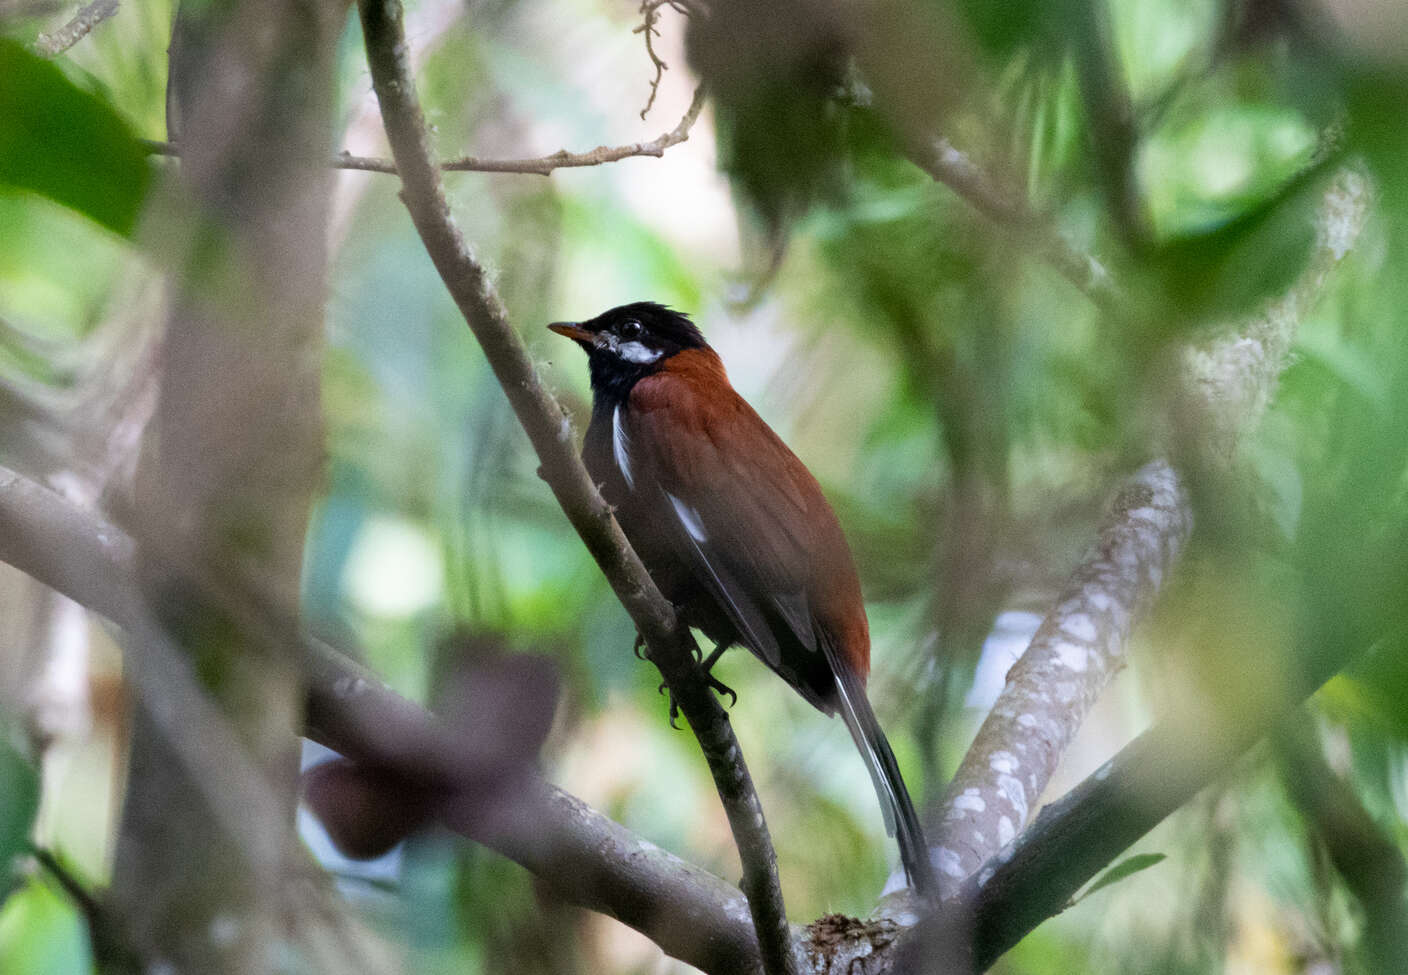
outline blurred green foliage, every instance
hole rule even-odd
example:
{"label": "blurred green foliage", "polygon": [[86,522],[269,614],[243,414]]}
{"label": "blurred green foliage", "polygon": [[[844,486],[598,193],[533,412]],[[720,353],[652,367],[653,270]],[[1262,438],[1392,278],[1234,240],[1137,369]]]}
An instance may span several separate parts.
{"label": "blurred green foliage", "polygon": [[92,955],[81,916],[65,896],[45,883],[34,881],[10,895],[0,909],[0,969],[15,975],[75,975],[94,971]]}
{"label": "blurred green foliage", "polygon": [[0,185],[39,193],[78,211],[118,234],[131,234],[143,203],[150,177],[145,155],[119,116],[106,101],[72,85],[55,65],[29,52],[15,42],[0,37]]}
{"label": "blurred green foliage", "polygon": [[39,781],[35,769],[8,744],[0,741],[0,868],[6,869],[26,847],[39,805]]}
{"label": "blurred green foliage", "polygon": [[[649,139],[673,125],[689,97],[688,62],[723,79],[716,111],[664,157],[540,176],[458,174],[448,179],[457,217],[488,266],[531,351],[582,429],[590,409],[584,364],[541,326],[647,297],[695,314],[743,392],[817,473],[847,528],[870,603],[877,707],[916,792],[936,799],[980,716],[964,699],[997,612],[1015,607],[1041,613],[1085,546],[1115,483],[1195,430],[1170,430],[1167,379],[1174,350],[1265,306],[1301,274],[1327,169],[1363,158],[1376,181],[1375,217],[1301,327],[1269,412],[1227,470],[1191,469],[1199,530],[1178,580],[1132,659],[1133,688],[1112,696],[1067,760],[1067,786],[1159,713],[1186,699],[1253,711],[1268,691],[1337,673],[1312,708],[1368,809],[1401,847],[1408,841],[1408,671],[1404,526],[1408,520],[1408,75],[1332,31],[1297,31],[1269,13],[1281,5],[1153,0],[1095,5],[925,0],[897,22],[945,25],[943,57],[920,66],[944,93],[943,132],[1006,193],[1109,266],[1128,295],[1127,319],[1104,316],[1028,245],[902,158],[916,119],[868,97],[835,49],[894,37],[834,17],[768,69],[759,92],[726,37],[695,36],[686,62],[683,18],[666,10],[658,43],[671,67],[649,120],[635,118],[651,75],[630,8],[591,1],[408,3],[424,102],[442,155],[520,156]],[[323,399],[328,435],[327,486],[308,532],[305,614],[410,696],[431,699],[451,632],[496,633],[509,650],[552,654],[567,687],[543,760],[550,777],[636,831],[731,880],[739,868],[706,771],[688,735],[669,730],[654,671],[631,656],[632,628],[536,474],[536,460],[406,218],[393,177],[345,173],[337,182]],[[0,18],[0,379],[79,394],[103,369],[102,325],[121,319],[132,280],[160,281],[161,242],[128,242],[149,189],[174,164],[143,159],[131,135],[162,139],[167,4],[130,5],[54,64],[22,48],[45,23]],[[1150,836],[1126,863],[1167,855],[1040,928],[997,966],[1006,973],[1300,971],[1325,958],[1362,966],[1358,913],[1283,791],[1257,756]],[[741,696],[731,715],[763,794],[792,917],[869,911],[893,858],[865,775],[846,736],[738,650],[717,671]],[[522,871],[482,851],[432,838],[412,843],[392,891],[356,901],[418,971],[658,971],[652,950],[611,922],[551,903]],[[1091,146],[1108,130],[1081,89],[1085,64],[1074,30],[1099,21],[1133,114],[1129,172],[1147,240],[1123,233]],[[0,971],[85,971],[79,916],[57,890],[29,877],[0,906]],[[340,45],[339,141],[356,152],[383,152],[355,20]],[[32,830],[34,772],[0,751],[0,861],[8,864]]]}

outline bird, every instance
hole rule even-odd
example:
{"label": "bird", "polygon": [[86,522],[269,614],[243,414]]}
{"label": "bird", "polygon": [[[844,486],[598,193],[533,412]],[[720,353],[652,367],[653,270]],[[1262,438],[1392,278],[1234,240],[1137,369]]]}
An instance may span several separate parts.
{"label": "bird", "polygon": [[857,570],[839,521],[810,471],[731,385],[721,359],[687,315],[649,301],[621,305],[583,322],[554,322],[547,327],[586,350],[593,403],[582,454],[585,465],[653,580],[686,622],[716,644],[704,667],[714,688],[727,691],[709,672],[720,655],[731,646],[743,645],[822,713],[842,716],[874,783],[889,834],[895,837],[910,888],[925,897],[935,893],[936,883],[924,833],[894,754],[866,695],[870,653],[869,627]]}

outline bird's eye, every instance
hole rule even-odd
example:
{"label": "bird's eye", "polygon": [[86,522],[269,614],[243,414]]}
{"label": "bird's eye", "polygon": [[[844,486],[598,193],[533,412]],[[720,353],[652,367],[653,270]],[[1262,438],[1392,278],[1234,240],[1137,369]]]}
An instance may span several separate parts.
{"label": "bird's eye", "polygon": [[622,338],[629,341],[639,338],[643,332],[643,327],[638,321],[632,320],[628,320],[619,327],[619,333]]}

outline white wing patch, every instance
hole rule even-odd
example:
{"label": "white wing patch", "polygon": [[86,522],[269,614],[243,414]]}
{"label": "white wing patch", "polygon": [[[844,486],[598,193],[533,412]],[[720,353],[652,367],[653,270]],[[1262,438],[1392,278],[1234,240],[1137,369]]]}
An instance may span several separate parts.
{"label": "white wing patch", "polygon": [[614,459],[629,489],[634,491],[634,481],[631,471],[628,450],[629,441],[623,426],[621,416],[621,406],[617,405],[613,411],[612,424],[612,446]]}
{"label": "white wing patch", "polygon": [[697,512],[672,494],[666,493],[677,515],[691,537],[697,542],[704,542],[708,539],[701,523]]}
{"label": "white wing patch", "polygon": [[[727,603],[731,617],[742,638],[742,642],[775,667],[780,654],[776,641],[756,611],[751,614],[745,613],[719,572],[711,562],[702,545],[707,539],[707,534],[696,510],[669,492],[662,490],[687,533],[690,544],[704,570],[708,572],[717,595]],[[762,626],[761,630],[753,625],[756,620]]]}

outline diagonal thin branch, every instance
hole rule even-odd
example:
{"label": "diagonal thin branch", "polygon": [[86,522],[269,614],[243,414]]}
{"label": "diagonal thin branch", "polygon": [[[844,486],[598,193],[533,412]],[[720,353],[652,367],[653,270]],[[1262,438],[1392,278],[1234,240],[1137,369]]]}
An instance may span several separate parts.
{"label": "diagonal thin branch", "polygon": [[725,712],[702,678],[692,638],[683,630],[624,536],[576,453],[570,423],[538,374],[484,270],[463,239],[445,197],[439,171],[429,151],[428,136],[410,68],[399,3],[394,0],[361,0],[359,7],[373,83],[403,185],[403,199],[432,260],[478,341],[542,462],[541,473],[648,644],[652,657],[699,741],[727,814],[743,866],[743,885],[758,933],[764,970],[768,972],[796,972],[796,961],[777,874],[776,861],[760,803]]}
{"label": "diagonal thin branch", "polygon": [[[498,159],[464,156],[440,163],[440,170],[447,172],[515,173],[546,176],[559,169],[592,167],[636,157],[662,157],[667,149],[686,141],[703,108],[705,100],[704,86],[696,86],[690,105],[675,127],[652,140],[616,146],[600,146],[588,151],[577,153],[563,149],[543,157],[511,159]],[[388,174],[397,174],[396,162],[385,158],[357,156],[343,150],[329,162],[330,168]],[[180,155],[180,147],[170,142],[141,140],[148,153],[175,157]]]}
{"label": "diagonal thin branch", "polygon": [[935,180],[947,186],[993,222],[1018,234],[1034,251],[1038,257],[1050,265],[1105,313],[1117,316],[1123,314],[1124,298],[1107,268],[1093,255],[1080,250],[1055,228],[1046,216],[1032,209],[1018,194],[1006,192],[995,185],[991,177],[946,138],[939,136],[919,145],[907,145],[904,152],[912,162]]}
{"label": "diagonal thin branch", "polygon": [[78,11],[71,20],[54,32],[39,34],[34,45],[35,51],[44,57],[53,58],[66,51],[90,33],[96,26],[116,13],[119,6],[119,0],[93,0]]}
{"label": "diagonal thin branch", "polygon": [[[1080,249],[1055,228],[1049,215],[1034,210],[1021,193],[1000,187],[989,174],[942,135],[905,140],[900,149],[906,158],[936,181],[946,185],[986,217],[1020,237],[1038,258],[1050,265],[1107,315],[1123,317],[1127,302],[1106,266],[1095,256]],[[668,5],[689,17],[709,17],[708,3],[690,0],[642,0],[641,11],[645,21],[635,29],[646,34],[647,51],[656,70],[650,97],[652,103],[663,65],[650,46],[651,31],[660,6]]]}

